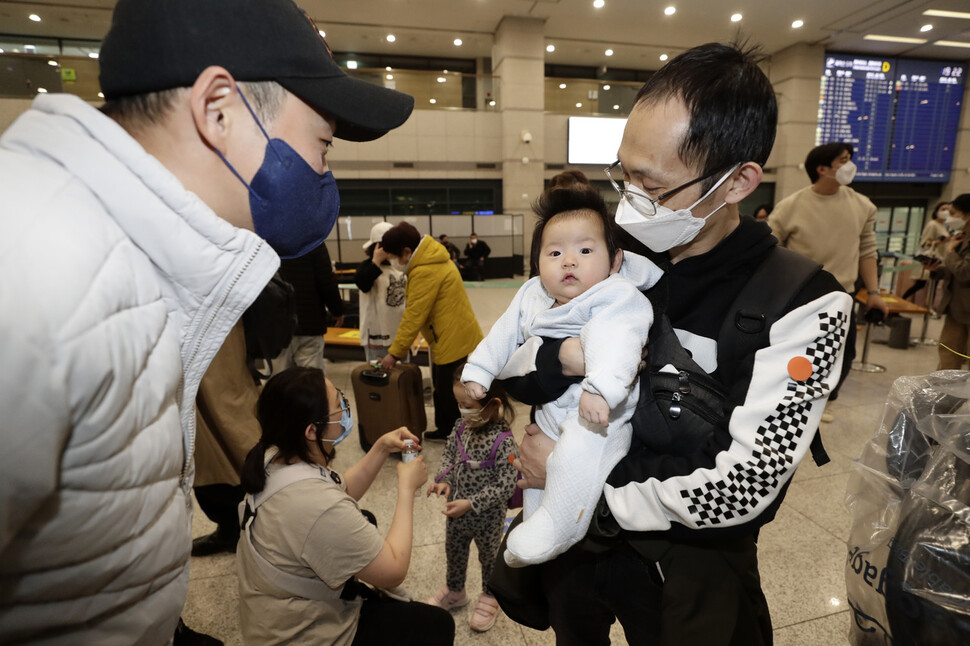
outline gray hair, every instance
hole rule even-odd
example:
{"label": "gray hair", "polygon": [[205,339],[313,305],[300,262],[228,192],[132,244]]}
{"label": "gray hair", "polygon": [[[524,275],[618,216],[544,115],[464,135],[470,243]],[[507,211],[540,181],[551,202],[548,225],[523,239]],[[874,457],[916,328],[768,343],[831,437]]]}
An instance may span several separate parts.
{"label": "gray hair", "polygon": [[[115,98],[106,101],[100,109],[105,114],[118,122],[127,129],[136,130],[159,125],[167,118],[180,98],[191,89],[187,87],[180,87],[156,92]],[[275,81],[261,81],[259,82],[238,82],[238,86],[246,96],[258,118],[265,126],[273,122],[281,110],[287,91]]]}

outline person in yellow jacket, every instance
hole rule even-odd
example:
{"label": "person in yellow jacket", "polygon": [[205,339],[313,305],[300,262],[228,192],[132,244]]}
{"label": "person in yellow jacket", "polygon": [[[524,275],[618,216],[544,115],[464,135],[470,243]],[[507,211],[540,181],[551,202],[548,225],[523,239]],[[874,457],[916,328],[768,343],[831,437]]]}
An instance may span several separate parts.
{"label": "person in yellow jacket", "polygon": [[406,306],[393,343],[381,363],[384,370],[390,370],[406,353],[420,331],[430,345],[432,382],[434,386],[435,430],[424,433],[424,439],[445,440],[461,415],[451,387],[455,370],[484,337],[472,309],[459,272],[445,247],[428,235],[422,237],[414,226],[407,222],[401,222],[385,233],[375,254],[386,255],[392,264],[407,275]]}

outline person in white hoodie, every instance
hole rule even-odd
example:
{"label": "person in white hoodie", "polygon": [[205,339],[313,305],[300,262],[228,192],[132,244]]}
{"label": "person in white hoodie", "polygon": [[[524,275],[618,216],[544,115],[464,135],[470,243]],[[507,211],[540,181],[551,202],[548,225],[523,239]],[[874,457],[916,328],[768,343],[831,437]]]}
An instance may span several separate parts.
{"label": "person in white hoodie", "polygon": [[525,283],[499,320],[469,358],[461,377],[470,399],[482,399],[494,380],[528,373],[513,357],[521,346],[542,344],[542,338],[580,336],[586,361],[586,379],[569,387],[559,398],[536,409],[535,419],[541,431],[558,442],[548,461],[548,482],[544,490],[531,488],[524,491],[523,522],[510,532],[504,559],[511,566],[541,563],[560,555],[584,537],[609,472],[630,449],[632,433],[630,421],[639,398],[638,374],[640,358],[629,349],[645,346],[653,317],[653,308],[641,291],[652,287],[662,275],[660,268],[644,257],[618,248],[616,227],[599,192],[589,185],[545,191],[534,207],[538,220],[533,236],[533,257],[538,259],[538,275]]}
{"label": "person in white hoodie", "polygon": [[280,258],[309,252],[329,234],[340,200],[325,155],[334,135],[359,142],[376,138],[408,119],[414,99],[345,77],[311,21],[289,0],[119,0],[100,53],[101,85],[107,102],[100,111],[72,95],[41,95],[0,138],[0,272],[5,278],[0,294],[0,365],[4,365],[0,397],[0,643],[129,645],[170,643],[176,630],[188,583],[196,392],[202,375],[233,325],[276,271]]}

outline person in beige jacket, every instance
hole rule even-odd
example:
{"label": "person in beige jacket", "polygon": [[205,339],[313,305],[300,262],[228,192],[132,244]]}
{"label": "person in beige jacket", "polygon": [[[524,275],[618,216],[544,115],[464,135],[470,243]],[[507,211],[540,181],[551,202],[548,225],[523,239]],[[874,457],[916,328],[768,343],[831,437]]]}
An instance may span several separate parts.
{"label": "person in beige jacket", "polygon": [[[878,276],[878,257],[874,230],[876,208],[872,201],[849,187],[857,170],[853,160],[852,144],[836,142],[814,147],[806,156],[805,169],[812,184],[785,198],[774,207],[767,221],[780,245],[818,262],[835,277],[848,293],[854,294],[857,279],[861,277],[868,292],[866,308],[880,310],[884,316],[888,313],[887,305],[879,295]],[[829,397],[834,402],[855,358],[855,320],[854,309],[846,346],[846,355],[838,384]],[[832,421],[831,413],[825,412],[822,422]]]}
{"label": "person in beige jacket", "polygon": [[444,246],[426,234],[423,239],[414,226],[406,222],[401,222],[385,233],[375,254],[387,257],[395,267],[404,272],[407,277],[405,310],[394,340],[382,362],[382,367],[388,371],[404,356],[420,330],[430,347],[436,430],[424,433],[424,439],[445,440],[461,414],[451,386],[456,368],[484,337],[471,306],[460,274]]}
{"label": "person in beige jacket", "polygon": [[235,552],[240,532],[237,514],[238,504],[244,499],[244,492],[240,484],[240,474],[247,454],[260,436],[260,428],[254,413],[260,390],[247,368],[245,334],[242,320],[232,329],[202,379],[196,399],[196,469],[194,493],[199,506],[208,518],[217,524],[216,530],[211,534],[194,539],[192,545],[192,557],[205,556],[222,552]]}

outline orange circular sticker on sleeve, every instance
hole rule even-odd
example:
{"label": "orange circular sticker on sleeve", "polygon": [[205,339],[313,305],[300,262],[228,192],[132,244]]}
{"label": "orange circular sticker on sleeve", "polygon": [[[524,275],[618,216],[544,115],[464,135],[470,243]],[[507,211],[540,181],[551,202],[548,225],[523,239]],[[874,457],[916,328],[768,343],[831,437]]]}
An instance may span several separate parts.
{"label": "orange circular sticker on sleeve", "polygon": [[799,356],[791,359],[788,363],[787,368],[789,376],[795,381],[800,382],[807,381],[813,373],[813,366],[809,359],[803,356]]}

